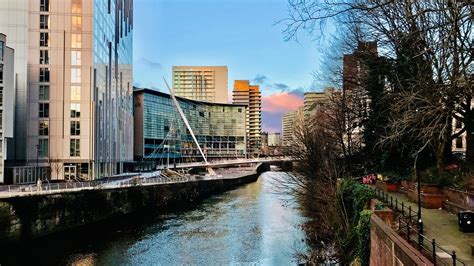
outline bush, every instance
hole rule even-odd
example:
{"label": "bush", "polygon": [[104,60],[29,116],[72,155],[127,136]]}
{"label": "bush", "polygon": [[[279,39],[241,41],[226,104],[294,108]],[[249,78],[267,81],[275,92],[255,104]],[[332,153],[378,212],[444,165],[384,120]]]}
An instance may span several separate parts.
{"label": "bush", "polygon": [[358,243],[356,251],[356,256],[360,261],[362,265],[369,265],[370,261],[370,218],[373,213],[369,210],[365,210],[360,213],[360,217],[357,225],[355,229],[356,234],[358,239]]}

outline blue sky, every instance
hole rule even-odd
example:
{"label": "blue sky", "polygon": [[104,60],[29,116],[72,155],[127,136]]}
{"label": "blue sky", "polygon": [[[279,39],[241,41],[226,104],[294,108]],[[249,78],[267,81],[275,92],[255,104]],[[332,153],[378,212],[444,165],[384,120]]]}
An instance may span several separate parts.
{"label": "blue sky", "polygon": [[[310,87],[313,81],[312,73],[317,70],[319,60],[318,43],[313,41],[305,34],[299,34],[299,42],[291,41],[285,42],[282,32],[284,24],[274,24],[287,16],[287,0],[134,0],[134,85],[166,91],[162,78],[164,76],[170,83],[171,77],[171,66],[176,65],[228,65],[229,91],[231,91],[234,79],[248,79],[260,84],[263,98],[282,93],[292,94],[302,97],[302,91]],[[266,109],[263,114],[263,130],[279,131],[281,115],[285,110],[280,110],[276,113]]]}

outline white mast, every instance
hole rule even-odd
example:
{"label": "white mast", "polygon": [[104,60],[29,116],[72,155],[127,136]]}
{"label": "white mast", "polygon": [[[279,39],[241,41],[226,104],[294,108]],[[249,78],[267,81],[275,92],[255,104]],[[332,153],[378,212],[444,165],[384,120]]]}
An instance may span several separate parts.
{"label": "white mast", "polygon": [[[163,78],[168,89],[170,93],[170,95],[179,113],[191,135],[201,154],[206,164],[209,165],[209,163],[200,146],[189,124],[187,119],[184,114],[174,94],[174,90],[169,86],[165,78]],[[211,175],[215,175],[215,173],[209,166],[208,170]]]}

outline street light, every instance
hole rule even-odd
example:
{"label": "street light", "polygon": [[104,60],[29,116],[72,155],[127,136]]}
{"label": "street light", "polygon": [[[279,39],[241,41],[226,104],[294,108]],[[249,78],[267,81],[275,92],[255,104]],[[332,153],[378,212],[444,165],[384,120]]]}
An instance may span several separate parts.
{"label": "street light", "polygon": [[39,151],[40,151],[39,149],[40,145],[38,144],[36,144],[37,153],[36,160],[36,169],[35,173],[36,177],[36,182],[37,182],[39,177],[38,173],[39,163]]}
{"label": "street light", "polygon": [[418,157],[420,153],[424,150],[429,143],[429,141],[427,141],[416,153],[414,156],[414,166],[415,176],[417,180],[417,186],[418,202],[417,200],[418,205],[418,209],[417,218],[419,234],[419,243],[421,247],[422,240],[423,228],[422,216],[421,209],[421,184],[420,175],[417,162],[418,162]]}

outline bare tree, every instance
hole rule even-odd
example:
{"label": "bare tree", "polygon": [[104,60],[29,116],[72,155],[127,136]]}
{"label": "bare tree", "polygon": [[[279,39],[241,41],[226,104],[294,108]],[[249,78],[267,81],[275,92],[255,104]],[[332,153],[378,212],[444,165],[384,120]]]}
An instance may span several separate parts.
{"label": "bare tree", "polygon": [[[408,136],[422,143],[430,141],[435,152],[438,169],[443,170],[448,147],[453,139],[466,131],[468,138],[468,158],[472,157],[472,110],[471,103],[473,91],[472,80],[473,71],[472,62],[472,23],[473,5],[466,2],[437,0],[433,1],[359,1],[329,0],[321,1],[289,0],[289,19],[283,21],[287,26],[286,30],[287,38],[295,37],[300,30],[306,30],[313,34],[321,35],[326,23],[330,20],[354,30],[354,34],[370,40],[377,40],[383,56],[392,61],[392,71],[387,80],[387,91],[398,100],[393,112],[393,126],[387,129],[387,135],[382,137],[381,144],[393,145],[393,141],[400,142],[399,136]],[[463,128],[458,132],[452,132],[452,118],[460,119],[463,123]]]}

